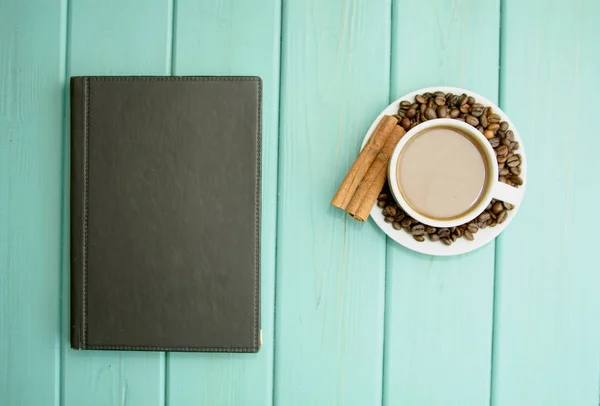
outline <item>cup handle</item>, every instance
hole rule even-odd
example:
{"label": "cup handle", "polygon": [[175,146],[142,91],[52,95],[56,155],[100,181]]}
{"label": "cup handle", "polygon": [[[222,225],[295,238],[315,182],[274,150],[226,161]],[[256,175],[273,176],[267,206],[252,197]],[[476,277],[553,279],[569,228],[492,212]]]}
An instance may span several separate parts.
{"label": "cup handle", "polygon": [[496,199],[516,206],[520,204],[523,194],[521,190],[502,182],[497,181],[495,185],[492,192],[492,196]]}

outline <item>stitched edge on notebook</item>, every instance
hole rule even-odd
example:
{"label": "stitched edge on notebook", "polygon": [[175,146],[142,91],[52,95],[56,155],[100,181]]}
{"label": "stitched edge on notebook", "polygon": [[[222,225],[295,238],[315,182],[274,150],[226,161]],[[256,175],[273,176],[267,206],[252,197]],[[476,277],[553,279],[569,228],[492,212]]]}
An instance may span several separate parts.
{"label": "stitched edge on notebook", "polygon": [[[153,77],[149,76],[129,77],[92,77],[85,78],[85,125],[84,148],[84,223],[83,232],[84,236],[83,265],[84,290],[83,297],[83,348],[89,349],[124,350],[148,350],[169,351],[174,350],[195,351],[230,352],[242,352],[255,351],[259,349],[260,321],[259,311],[260,295],[260,209],[261,190],[262,132],[262,84],[260,79],[255,77],[241,77],[237,76],[219,77]],[[256,159],[255,208],[255,262],[254,319],[255,331],[253,341],[254,347],[176,347],[142,346],[120,346],[88,345],[87,322],[87,258],[88,236],[88,200],[89,190],[88,185],[89,163],[89,128],[90,80],[101,82],[126,82],[145,81],[149,82],[170,81],[193,81],[216,82],[236,81],[245,82],[256,82],[258,86],[257,98],[258,102],[257,108]]]}
{"label": "stitched edge on notebook", "polygon": [[83,269],[83,282],[84,286],[83,291],[83,321],[82,336],[83,346],[86,347],[88,340],[87,317],[87,295],[88,291],[87,280],[88,250],[88,240],[89,236],[88,232],[89,188],[89,122],[90,124],[89,111],[90,83],[89,78],[86,77],[84,89],[84,101],[85,108],[84,121],[85,119],[84,128],[84,216],[83,239],[83,259],[82,263]]}

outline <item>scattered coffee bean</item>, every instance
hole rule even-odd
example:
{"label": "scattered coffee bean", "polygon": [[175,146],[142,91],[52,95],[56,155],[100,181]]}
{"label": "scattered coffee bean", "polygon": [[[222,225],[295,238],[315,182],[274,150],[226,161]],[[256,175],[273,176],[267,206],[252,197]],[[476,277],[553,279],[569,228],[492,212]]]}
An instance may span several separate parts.
{"label": "scattered coffee bean", "polygon": [[506,133],[506,139],[511,140],[509,141],[514,141],[514,132],[512,130],[508,130]]}
{"label": "scattered coffee bean", "polygon": [[512,146],[511,144],[511,149],[514,150],[518,150],[519,148],[519,143],[517,142],[513,142]]}
{"label": "scattered coffee bean", "polygon": [[425,233],[431,234],[436,232],[436,228],[430,226],[426,226],[425,231],[427,232]]}
{"label": "scattered coffee bean", "polygon": [[502,156],[507,155],[509,151],[507,146],[506,145],[502,145],[497,148],[496,152],[498,156]]}
{"label": "scattered coffee bean", "polygon": [[470,108],[471,107],[467,104],[463,104],[465,105],[461,105],[460,109],[459,109],[461,113],[465,113],[465,114],[469,112]]}
{"label": "scattered coffee bean", "polygon": [[471,241],[475,240],[474,239],[474,237],[472,233],[470,232],[472,231],[466,230],[464,233],[465,238],[466,238]]}
{"label": "scattered coffee bean", "polygon": [[481,124],[485,127],[487,127],[489,124],[487,117],[485,114],[482,114],[479,119],[480,119]]}
{"label": "scattered coffee bean", "polygon": [[379,197],[378,195],[378,200],[385,200],[389,198],[389,195],[386,193],[380,193]]}
{"label": "scattered coffee bean", "polygon": [[508,213],[507,211],[503,211],[498,215],[497,222],[499,224],[501,224],[506,220]]}
{"label": "scattered coffee bean", "polygon": [[411,230],[412,234],[416,236],[425,234],[425,226],[422,224],[418,224],[414,226],[413,226]]}
{"label": "scattered coffee bean", "polygon": [[502,203],[500,202],[495,202],[492,207],[492,212],[495,214],[497,214],[504,210],[504,207]]}
{"label": "scattered coffee bean", "polygon": [[412,108],[411,108],[407,111],[406,116],[411,119],[415,117],[417,113],[416,109]]}
{"label": "scattered coffee bean", "polygon": [[416,241],[421,242],[425,241],[425,239],[423,235],[413,235],[413,237]]}
{"label": "scattered coffee bean", "polygon": [[392,223],[392,227],[396,230],[400,230],[402,228],[401,224],[397,221],[395,221]]}
{"label": "scattered coffee bean", "polygon": [[467,227],[468,231],[472,233],[473,234],[478,233],[476,232],[480,229],[479,228],[476,223],[470,222]]}
{"label": "scattered coffee bean", "polygon": [[484,132],[484,136],[489,140],[494,138],[495,136],[494,132],[490,130],[485,130]]}
{"label": "scattered coffee bean", "polygon": [[507,202],[503,202],[504,207],[508,210],[512,210],[514,207],[515,206]]}
{"label": "scattered coffee bean", "polygon": [[384,208],[386,204],[387,203],[383,200],[380,200],[381,201],[378,201],[377,205],[379,206],[377,207]]}
{"label": "scattered coffee bean", "polygon": [[481,132],[483,135],[485,130],[484,127],[482,125],[479,125],[477,128],[479,132]]}
{"label": "scattered coffee bean", "polygon": [[467,102],[472,105],[473,104],[476,102],[475,98],[473,96],[469,96]]}
{"label": "scattered coffee bean", "polygon": [[390,216],[386,216],[384,219],[385,222],[389,223],[393,223],[395,219],[393,218],[395,217]]}
{"label": "scattered coffee bean", "polygon": [[483,115],[484,109],[483,105],[482,105],[478,103],[474,103],[471,108],[471,109],[470,113],[475,117],[479,117]]}
{"label": "scattered coffee bean", "polygon": [[501,131],[506,132],[508,130],[509,126],[508,122],[504,121],[503,121],[501,122],[500,123],[500,129]]}
{"label": "scattered coffee bean", "polygon": [[462,94],[460,97],[459,101],[459,105],[462,106],[468,103],[468,96],[466,94]]}
{"label": "scattered coffee bean", "polygon": [[450,237],[451,241],[454,242],[459,238],[456,233],[452,233]]}
{"label": "scattered coffee bean", "polygon": [[495,137],[494,137],[490,139],[489,138],[489,142],[492,147],[495,148],[499,146],[500,142],[499,138]]}
{"label": "scattered coffee bean", "polygon": [[457,108],[455,107],[450,110],[450,117],[453,118],[458,118],[460,115],[460,110]]}
{"label": "scattered coffee bean", "polygon": [[447,106],[443,105],[437,108],[437,116],[440,118],[446,118],[448,114],[448,110]]}
{"label": "scattered coffee bean", "polygon": [[518,165],[517,167],[510,168],[510,172],[514,175],[518,175],[517,176],[521,174],[521,169]]}
{"label": "scattered coffee bean", "polygon": [[439,241],[440,238],[439,235],[434,233],[435,234],[429,234],[429,239],[434,242]]}
{"label": "scattered coffee bean", "polygon": [[450,234],[450,230],[446,228],[441,228],[443,229],[439,229],[437,233],[441,238],[448,237]]}
{"label": "scattered coffee bean", "polygon": [[[499,129],[499,124],[489,124],[487,127],[487,129],[494,131],[498,131]],[[488,119],[489,121],[489,118]]]}
{"label": "scattered coffee bean", "polygon": [[427,108],[425,112],[426,117],[429,119],[433,119],[437,118],[437,116],[435,110],[432,108]]}
{"label": "scattered coffee bean", "polygon": [[424,103],[420,105],[419,110],[421,114],[421,116],[424,116],[425,112],[427,108],[427,105]]}
{"label": "scattered coffee bean", "polygon": [[488,121],[493,124],[496,123],[500,123],[501,119],[501,117],[497,114],[490,114],[488,117]]}
{"label": "scattered coffee bean", "polygon": [[401,212],[396,215],[395,220],[398,222],[402,221],[405,217],[406,215],[402,212]]}
{"label": "scattered coffee bean", "polygon": [[440,241],[444,244],[448,246],[449,246],[453,243],[452,242],[449,238],[445,237],[440,238]]}
{"label": "scattered coffee bean", "polygon": [[404,117],[401,122],[401,126],[407,131],[409,130],[411,123],[410,119],[408,117]]}
{"label": "scattered coffee bean", "polygon": [[415,98],[415,99],[418,103],[423,104],[427,102],[427,100],[421,95],[417,95]]}
{"label": "scattered coffee bean", "polygon": [[484,222],[490,219],[491,217],[489,212],[485,212],[481,214],[480,214],[477,219],[481,222]]}
{"label": "scattered coffee bean", "polygon": [[523,182],[522,178],[516,175],[513,175],[511,179],[514,184],[519,186],[523,184]]}
{"label": "scattered coffee bean", "polygon": [[403,228],[407,228],[410,227],[410,226],[412,219],[407,217],[401,221],[401,225]]}
{"label": "scattered coffee bean", "polygon": [[396,216],[397,213],[397,209],[395,205],[391,205],[387,207],[387,213],[388,215],[393,217]]}
{"label": "scattered coffee bean", "polygon": [[411,104],[409,101],[401,101],[399,106],[400,106],[401,109],[406,110],[409,108],[410,108]]}
{"label": "scattered coffee bean", "polygon": [[473,115],[467,114],[465,118],[465,121],[469,124],[474,127],[477,127],[479,124],[479,120],[475,117]]}
{"label": "scattered coffee bean", "polygon": [[444,97],[436,97],[434,101],[436,105],[441,106],[445,105],[446,103],[446,101]]}
{"label": "scattered coffee bean", "polygon": [[507,162],[507,166],[512,167],[510,168],[520,165],[520,163],[521,163],[518,155],[514,155],[510,157],[509,157],[506,162]]}

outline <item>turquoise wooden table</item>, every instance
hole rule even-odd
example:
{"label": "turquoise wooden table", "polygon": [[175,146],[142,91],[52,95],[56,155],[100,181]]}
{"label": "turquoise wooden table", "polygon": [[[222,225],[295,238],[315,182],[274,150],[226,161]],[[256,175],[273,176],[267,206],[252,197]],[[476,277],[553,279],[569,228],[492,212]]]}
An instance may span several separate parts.
{"label": "turquoise wooden table", "polygon": [[[596,0],[367,0],[0,0],[0,406],[194,405],[219,406],[397,405],[598,406],[600,399],[600,266],[598,262],[598,203],[600,83],[600,3]],[[69,346],[68,159],[68,78],[72,75],[109,75],[260,75],[264,81],[263,153],[262,304],[263,348],[257,355],[71,351]],[[355,157],[365,131],[381,109],[401,94],[429,85],[451,85],[469,88],[497,102],[511,117],[525,141],[529,160],[529,185],[524,204],[513,224],[496,242],[470,254],[450,259],[415,254],[388,240],[373,223],[359,224],[328,205],[331,197]]]}

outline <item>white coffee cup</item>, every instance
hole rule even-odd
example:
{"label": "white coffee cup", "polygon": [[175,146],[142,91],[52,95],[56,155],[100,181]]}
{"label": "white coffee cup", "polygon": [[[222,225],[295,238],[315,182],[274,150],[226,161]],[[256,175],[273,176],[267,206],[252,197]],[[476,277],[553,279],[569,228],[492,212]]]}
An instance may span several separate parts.
{"label": "white coffee cup", "polygon": [[[523,196],[522,190],[498,181],[498,168],[496,155],[491,145],[481,132],[467,123],[453,119],[436,119],[427,121],[416,126],[406,133],[395,148],[390,160],[388,171],[389,186],[395,199],[405,212],[414,219],[424,224],[435,227],[453,227],[470,222],[481,214],[493,199],[495,199],[515,205],[519,205]],[[487,166],[491,172],[490,177],[493,181],[486,184],[477,203],[461,216],[450,219],[441,219],[428,217],[414,210],[403,197],[399,185],[397,169],[399,157],[408,143],[416,136],[428,130],[436,127],[449,128],[454,128],[465,133],[477,143],[486,161]]]}

